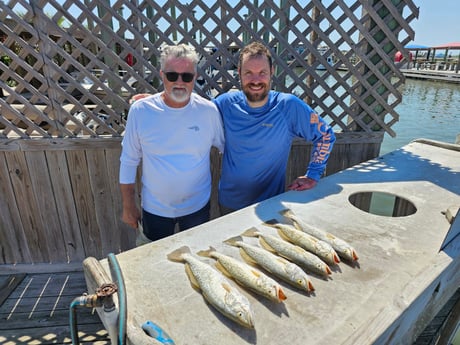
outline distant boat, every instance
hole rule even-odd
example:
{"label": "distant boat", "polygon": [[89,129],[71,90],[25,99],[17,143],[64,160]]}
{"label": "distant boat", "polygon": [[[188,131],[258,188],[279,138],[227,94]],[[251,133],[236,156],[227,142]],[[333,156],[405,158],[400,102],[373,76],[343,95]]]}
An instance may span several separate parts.
{"label": "distant boat", "polygon": [[[332,56],[328,56],[326,60],[327,60],[327,62],[331,67],[334,63]],[[326,70],[326,67],[324,65],[320,64],[316,67],[316,70]]]}
{"label": "distant boat", "polygon": [[[325,55],[325,54],[329,49],[329,47],[325,46],[321,46],[323,47],[318,47],[318,51],[322,54],[320,55]],[[331,67],[334,63],[334,60],[332,55],[330,55],[326,57],[327,64],[328,63]],[[324,65],[320,64],[316,67],[316,70],[326,70],[326,68]]]}

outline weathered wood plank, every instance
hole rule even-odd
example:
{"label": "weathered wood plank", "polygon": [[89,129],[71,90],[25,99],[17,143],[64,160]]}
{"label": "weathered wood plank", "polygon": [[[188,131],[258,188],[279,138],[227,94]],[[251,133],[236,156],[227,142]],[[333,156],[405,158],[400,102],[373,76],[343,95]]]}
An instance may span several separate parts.
{"label": "weathered wood plank", "polygon": [[[0,330],[15,329],[21,329],[25,323],[28,328],[39,328],[48,326],[69,326],[69,309],[58,309],[51,313],[48,311],[38,311],[21,313],[1,314],[2,321],[0,326]],[[77,308],[76,311],[78,324],[84,325],[87,324],[92,324],[100,322],[99,316],[94,309],[82,307],[84,308]]]}
{"label": "weathered wood plank", "polygon": [[120,249],[124,251],[135,247],[136,233],[132,228],[127,225],[121,220],[122,212],[122,203],[120,189],[118,181],[119,181],[119,169],[120,163],[121,145],[117,148],[105,149],[105,154],[107,169],[107,178],[111,183],[108,184],[110,194],[112,202],[112,215],[114,218],[115,223],[116,235],[119,239],[120,243]]}
{"label": "weathered wood plank", "polygon": [[102,249],[101,236],[99,227],[96,218],[96,211],[94,199],[92,191],[85,151],[72,151],[67,153],[67,161],[69,169],[70,180],[72,185],[73,193],[84,246],[85,254],[89,256],[101,257]]}
{"label": "weathered wood plank", "polygon": [[9,168],[9,174],[16,199],[17,206],[20,210],[21,220],[25,237],[25,240],[28,245],[33,262],[49,262],[49,253],[46,244],[47,239],[45,233],[36,230],[45,228],[42,218],[37,216],[41,210],[42,205],[38,205],[36,198],[33,192],[33,188],[28,165],[23,153],[17,152],[12,152],[5,157]]}
{"label": "weathered wood plank", "polygon": [[[46,157],[45,152],[38,154],[37,153],[25,152],[24,154],[26,159],[32,185],[33,192],[35,200],[40,207],[39,211],[36,215],[37,218],[41,218],[42,227],[36,229],[37,232],[41,232],[40,239],[45,240],[44,244],[48,253],[47,262],[57,262],[64,257],[68,257],[67,251],[63,236],[62,229],[57,210],[58,206],[55,199],[49,172],[49,166]],[[59,169],[59,165],[54,167]]]}
{"label": "weathered wood plank", "polygon": [[91,190],[94,200],[95,207],[98,211],[95,215],[100,230],[102,255],[106,255],[112,251],[119,252],[121,246],[119,232],[113,211],[113,203],[110,185],[114,182],[108,178],[105,153],[105,150],[88,150],[86,153]]}
{"label": "weathered wood plank", "polygon": [[[0,314],[8,314],[14,311],[14,314],[26,313],[33,314],[39,312],[48,313],[52,315],[59,310],[69,310],[69,306],[78,294],[72,293],[70,295],[68,291],[64,294],[54,294],[46,293],[44,296],[20,298],[16,299],[11,297],[0,306]],[[80,295],[83,295],[84,289],[80,289]]]}
{"label": "weathered wood plank", "polygon": [[437,323],[439,326],[434,334],[439,335],[438,345],[448,345],[451,340],[450,338],[453,334],[453,332],[458,331],[458,325],[460,321],[460,290],[457,290],[455,298],[450,301],[443,307],[444,315],[437,315],[435,319],[439,318],[440,319]]}
{"label": "weathered wood plank", "polygon": [[[8,297],[13,299],[32,298],[67,295],[79,296],[86,292],[87,290],[82,272],[76,272],[72,273],[45,274],[33,275],[28,275],[17,287],[13,293]],[[89,293],[95,293],[93,291]]]}
{"label": "weathered wood plank", "polygon": [[[85,293],[87,288],[82,270],[73,272],[27,274],[9,295],[5,302],[0,305],[0,342],[5,343],[22,343],[26,335],[28,344],[70,344],[69,312],[71,302],[77,297]],[[109,344],[107,333],[97,313],[93,308],[77,307],[76,312],[77,327],[79,332],[80,343],[94,343]],[[63,268],[59,265],[55,265],[56,269]]]}
{"label": "weathered wood plank", "polygon": [[23,227],[21,220],[21,214],[19,209],[16,204],[16,201],[6,157],[8,153],[0,152],[0,158],[3,164],[0,164],[0,191],[1,195],[0,202],[0,223],[0,258],[4,261],[12,263],[20,262],[27,263],[32,262],[29,246],[27,244]]}
{"label": "weathered wood plank", "polygon": [[211,191],[211,199],[210,197],[211,202],[210,215],[211,219],[217,218],[221,215],[219,207],[218,198],[218,186],[220,178],[222,161],[222,154],[220,154],[217,148],[212,148],[210,153],[211,167],[212,188]]}
{"label": "weathered wood plank", "polygon": [[[48,192],[52,192],[57,205],[56,214],[59,219],[65,248],[67,256],[67,261],[80,261],[84,259],[85,254],[82,237],[81,238],[80,229],[74,197],[74,194],[69,177],[69,171],[65,151],[51,151],[45,151],[49,166],[49,172],[52,183],[52,189]],[[62,255],[56,262],[62,261]]]}
{"label": "weathered wood plank", "polygon": [[[9,341],[14,344],[21,343],[25,336],[27,336],[27,343],[32,344],[71,344],[68,311],[62,311],[50,318],[46,315],[34,315],[34,319],[30,319],[26,313],[22,318],[12,321],[2,321],[2,326],[0,326],[2,340],[5,340],[5,345]],[[79,342],[82,344],[86,343],[93,344],[110,344],[110,340],[106,331],[97,314],[88,310],[77,310],[77,325]],[[27,324],[27,328],[23,327]]]}
{"label": "weathered wood plank", "polygon": [[35,274],[55,274],[64,272],[67,273],[73,273],[82,271],[82,266],[81,262],[73,262],[67,263],[52,263],[22,264],[23,263],[13,264],[0,264],[0,274],[3,275],[29,273],[33,272]]}
{"label": "weathered wood plank", "polygon": [[27,275],[23,274],[15,274],[13,275],[6,275],[0,276],[0,308],[3,306],[4,302],[12,292],[20,283],[24,278]]}
{"label": "weathered wood plank", "polygon": [[111,137],[107,138],[101,137],[95,138],[86,137],[82,138],[74,138],[70,139],[56,138],[49,139],[45,138],[36,138],[28,140],[20,139],[4,139],[0,140],[0,151],[60,151],[82,150],[89,149],[99,149],[120,148],[120,144],[122,140],[122,137]]}
{"label": "weathered wood plank", "polygon": [[[25,336],[28,344],[45,345],[51,344],[56,345],[72,344],[69,327],[68,325],[60,326],[51,325],[46,327],[21,328],[2,330],[1,338],[5,344],[22,344]],[[110,345],[111,343],[107,332],[101,323],[96,323],[92,324],[82,324],[78,329],[79,343],[82,344],[105,345]]]}

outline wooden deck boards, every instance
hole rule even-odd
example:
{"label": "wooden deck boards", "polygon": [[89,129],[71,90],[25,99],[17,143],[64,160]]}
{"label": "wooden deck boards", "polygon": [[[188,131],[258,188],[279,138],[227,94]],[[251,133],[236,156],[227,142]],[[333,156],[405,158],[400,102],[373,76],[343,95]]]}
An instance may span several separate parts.
{"label": "wooden deck boards", "polygon": [[[69,317],[69,307],[74,298],[86,293],[86,285],[83,272],[79,272],[47,273],[40,273],[20,275],[7,275],[1,276],[0,281],[6,282],[15,281],[19,283],[13,289],[9,289],[9,293],[0,306],[0,344],[71,344],[71,339]],[[80,344],[111,344],[107,333],[96,312],[90,308],[77,308],[77,322],[79,334]]]}
{"label": "wooden deck boards", "polygon": [[[87,289],[83,271],[77,271],[52,273],[48,272],[20,274],[2,274],[0,268],[0,344],[10,345],[21,344],[31,344],[35,345],[48,344],[72,344],[69,321],[69,307],[74,298],[86,293]],[[96,312],[90,308],[81,307],[77,309],[77,320],[79,335],[80,344],[110,345],[110,341],[106,331]],[[430,345],[435,344],[441,330],[451,315],[460,307],[460,288],[426,329],[421,334],[414,345]]]}

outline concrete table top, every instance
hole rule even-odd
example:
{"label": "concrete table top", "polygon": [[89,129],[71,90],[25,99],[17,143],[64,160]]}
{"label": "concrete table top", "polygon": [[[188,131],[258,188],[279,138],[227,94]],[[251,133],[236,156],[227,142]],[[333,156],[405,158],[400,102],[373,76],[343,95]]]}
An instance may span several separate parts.
{"label": "concrete table top", "polygon": [[[301,192],[290,191],[260,203],[167,238],[116,255],[124,277],[127,292],[128,326],[127,343],[143,343],[139,325],[148,320],[155,322],[168,332],[176,344],[328,344],[412,344],[418,335],[459,287],[460,279],[459,259],[460,237],[451,236],[460,226],[457,218],[451,226],[444,213],[448,208],[460,206],[460,146],[420,140],[409,144],[400,149],[322,179],[314,189]],[[201,294],[192,288],[182,264],[169,261],[166,255],[185,244],[194,253],[212,246],[222,253],[241,259],[237,248],[224,244],[224,240],[239,235],[245,230],[254,226],[267,233],[276,233],[275,229],[262,225],[264,221],[275,218],[286,223],[278,211],[290,208],[307,222],[346,240],[356,249],[359,256],[358,266],[341,261],[328,280],[311,275],[315,290],[313,294],[306,294],[280,281],[288,298],[282,303],[274,303],[240,288],[252,304],[255,315],[255,330],[247,329],[226,318],[205,302]],[[417,210],[411,215],[394,217],[365,212],[351,204],[349,196],[360,192],[381,192],[407,200]],[[451,238],[446,248],[439,250],[450,228]],[[107,259],[99,262],[109,272]],[[257,243],[257,238],[244,238],[246,242]],[[215,261],[207,258],[200,259],[213,265]],[[92,273],[86,270],[90,282]]]}

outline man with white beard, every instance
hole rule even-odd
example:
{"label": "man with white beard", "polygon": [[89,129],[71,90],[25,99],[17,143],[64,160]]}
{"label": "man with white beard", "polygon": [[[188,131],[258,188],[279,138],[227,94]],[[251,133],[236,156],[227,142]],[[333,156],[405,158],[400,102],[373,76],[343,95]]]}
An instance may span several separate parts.
{"label": "man with white beard", "polygon": [[[131,106],[128,116],[120,160],[120,184],[123,206],[122,220],[133,228],[137,228],[142,219],[143,234],[153,241],[173,234],[177,223],[181,231],[209,220],[211,185],[210,160],[209,156],[212,145],[223,151],[224,137],[221,118],[216,106],[210,101],[192,92],[197,75],[198,56],[193,47],[182,44],[164,47],[160,59],[160,73],[165,91],[141,99]],[[135,201],[135,187],[137,168],[142,161],[142,213]]]}

